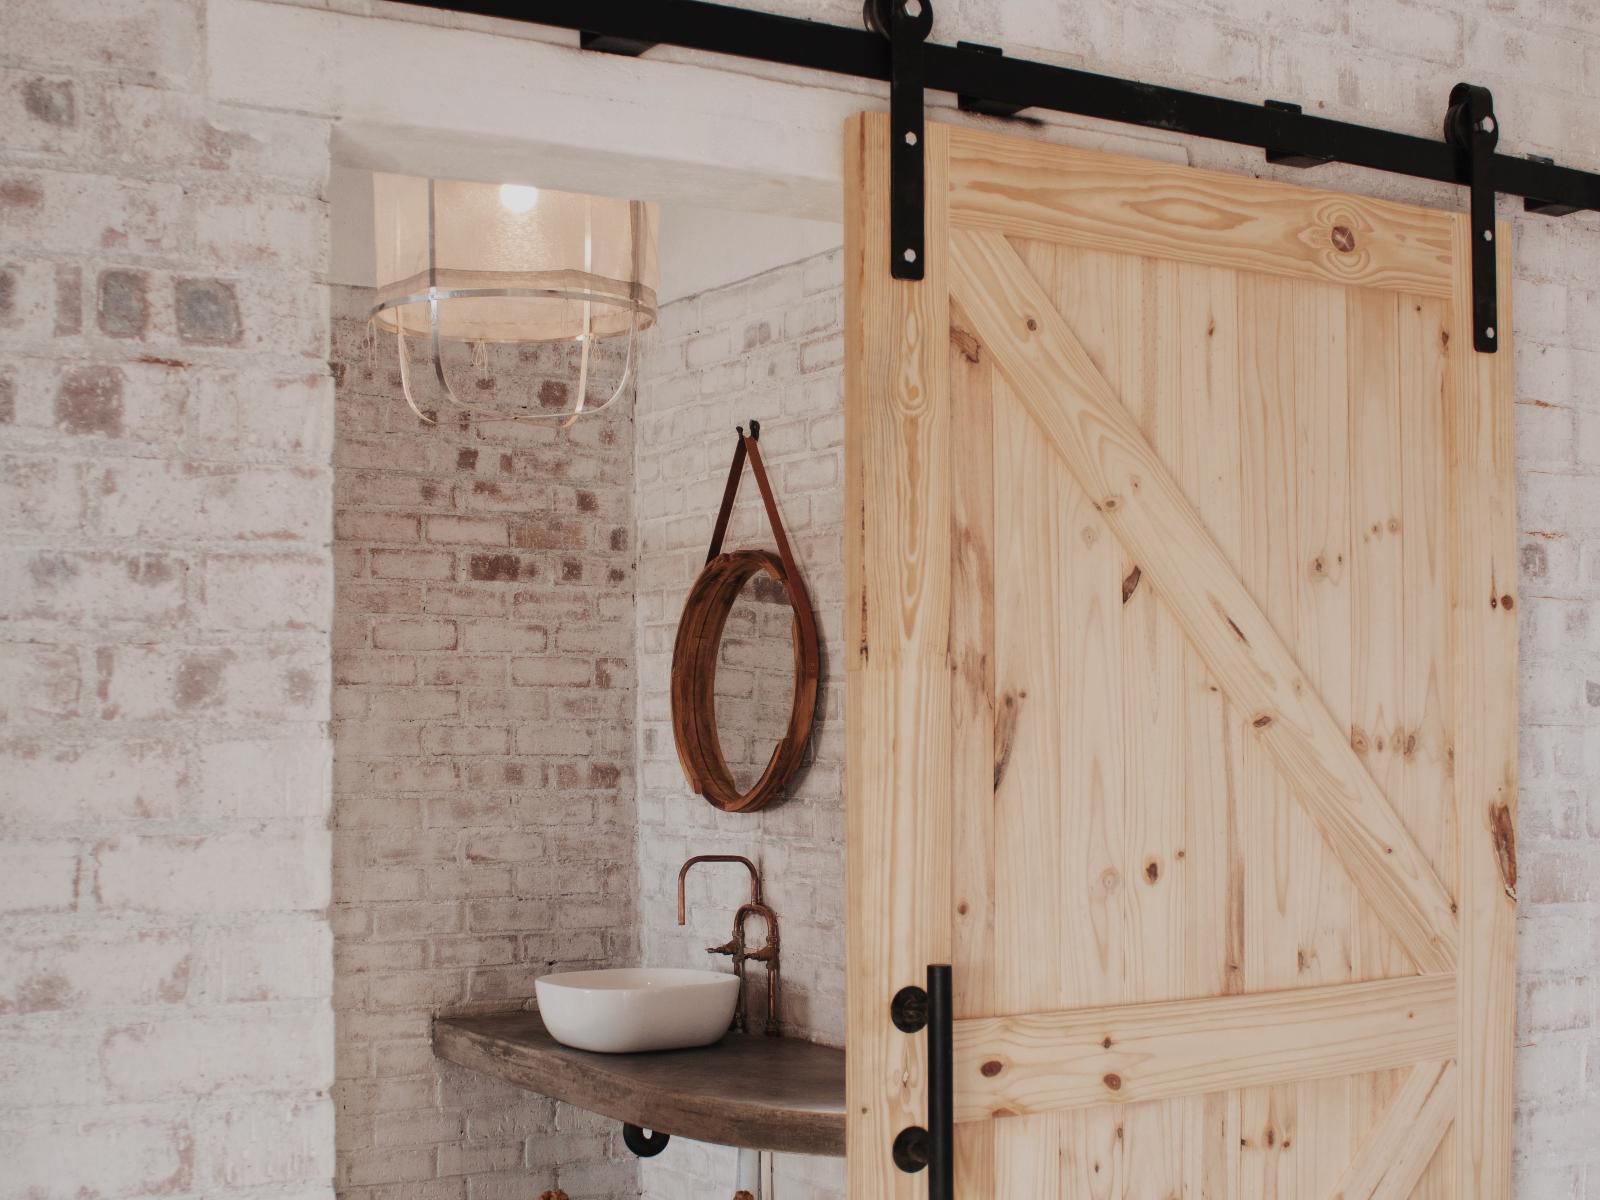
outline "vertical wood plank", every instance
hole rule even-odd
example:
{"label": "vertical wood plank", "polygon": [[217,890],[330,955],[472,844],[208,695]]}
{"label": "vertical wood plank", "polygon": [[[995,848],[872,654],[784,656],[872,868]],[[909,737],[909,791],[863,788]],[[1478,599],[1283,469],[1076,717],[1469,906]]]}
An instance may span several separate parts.
{"label": "vertical wood plank", "polygon": [[[1188,786],[1184,770],[1187,698],[1184,687],[1187,642],[1156,587],[1144,579],[1139,564],[1124,551],[1121,588],[1123,802],[1128,830],[1124,854],[1128,918],[1125,938],[1138,952],[1128,956],[1124,998],[1150,1002],[1185,996],[1182,889],[1177,856],[1183,845]],[[1128,274],[1137,283],[1116,299],[1124,318],[1109,378],[1152,447],[1171,469],[1186,438],[1183,349],[1192,332],[1184,327],[1178,263],[1130,260]],[[1148,1110],[1136,1110],[1128,1123],[1136,1152],[1141,1144],[1140,1125]]]}
{"label": "vertical wood plank", "polygon": [[[1455,738],[1449,618],[1452,577],[1450,561],[1450,465],[1446,434],[1447,415],[1455,404],[1456,386],[1450,346],[1455,328],[1451,302],[1429,297],[1402,295],[1399,299],[1400,393],[1403,505],[1402,546],[1404,574],[1404,726],[1402,811],[1439,877],[1459,900],[1456,808],[1453,759]],[[1414,1200],[1456,1200],[1456,1134],[1453,1122],[1414,1192]]]}
{"label": "vertical wood plank", "polygon": [[1068,759],[1061,736],[1072,681],[1066,669],[1073,633],[1070,621],[1061,619],[1070,548],[1065,543],[1071,499],[1025,413],[1002,380],[996,379],[994,404],[996,569],[995,608],[1007,618],[997,622],[995,638],[996,743],[994,795],[996,866],[993,997],[998,1013],[1041,1011],[1061,1006],[1059,976],[1069,965],[1098,959],[1092,928],[1083,918],[1083,906],[1064,906],[1053,881],[1082,878],[1078,861],[1061,853],[1067,822],[1061,805]]}
{"label": "vertical wood plank", "polygon": [[1511,263],[1509,224],[1498,224],[1497,270],[1500,278],[1498,353],[1486,356],[1473,351],[1471,330],[1470,229],[1466,216],[1457,216],[1455,323],[1451,340],[1457,388],[1445,417],[1451,464],[1452,655],[1455,726],[1455,788],[1459,816],[1460,1010],[1459,1105],[1457,1120],[1457,1190],[1462,1200],[1508,1200],[1511,1184],[1516,899],[1517,699],[1516,525],[1513,438]]}
{"label": "vertical wood plank", "polygon": [[895,282],[888,273],[888,123],[883,114],[863,114],[846,127],[846,536],[847,870],[847,1172],[853,1196],[910,1200],[925,1184],[893,1167],[890,1146],[901,1127],[926,1123],[925,1037],[902,1034],[889,1022],[889,1002],[898,987],[924,982],[926,964],[951,960],[951,682],[947,656],[951,555],[948,291],[946,281],[947,128],[927,126],[927,250],[923,282]]}
{"label": "vertical wood plank", "polygon": [[[1121,595],[1132,561],[1091,500],[1028,416],[1029,436],[1066,503],[1060,544],[1065,568],[1058,582],[1052,611],[1066,630],[1061,676],[1066,688],[1055,735],[1063,747],[1063,771],[1051,783],[1060,810],[1059,853],[1062,862],[1056,892],[1070,938],[1080,939],[1081,951],[1063,956],[1056,994],[1062,1008],[1116,1002],[1138,997],[1139,960],[1145,950],[1164,958],[1164,949],[1135,940],[1135,909],[1139,867],[1126,784],[1127,692]],[[1139,389],[1139,328],[1142,317],[1141,261],[1132,257],[1043,244],[1022,243],[1019,248],[1048,295],[1070,307],[1062,316],[1083,333],[1090,354],[1114,371],[1127,371],[1123,394]],[[1104,1196],[1119,1196],[1127,1173],[1110,1169],[1133,1137],[1124,1111],[1099,1106],[1063,1116],[1060,1137],[1064,1155],[1084,1165],[1080,1190],[1096,1179]]]}
{"label": "vertical wood plank", "polygon": [[[1403,491],[1399,314],[1403,298],[1392,293],[1352,290],[1347,294],[1347,359],[1350,382],[1351,610],[1351,742],[1375,782],[1408,821],[1414,811],[1405,794],[1404,753],[1407,740],[1403,712],[1405,689],[1404,540],[1410,532]],[[1354,972],[1357,979],[1379,979],[1409,973],[1409,964],[1372,908],[1358,900],[1353,905]],[[1405,1075],[1393,1070],[1351,1080],[1351,1130],[1359,1145],[1386,1109]]]}
{"label": "vertical wood plank", "polygon": [[[1185,764],[1186,809],[1181,872],[1184,890],[1184,988],[1191,997],[1229,994],[1243,991],[1244,870],[1239,790],[1242,764],[1237,714],[1196,651],[1186,643],[1184,694],[1186,710]],[[1162,331],[1181,348],[1177,369],[1183,424],[1171,463],[1176,478],[1194,502],[1208,530],[1237,572],[1240,561],[1242,522],[1239,374],[1238,279],[1233,271],[1184,265],[1178,267],[1176,331]]]}
{"label": "vertical wood plank", "polygon": [[[1322,699],[1347,736],[1350,728],[1353,647],[1350,584],[1350,393],[1347,354],[1354,337],[1347,324],[1347,290],[1318,284],[1297,284],[1291,345],[1282,348],[1294,361],[1293,405],[1296,447],[1295,543],[1298,553],[1295,593],[1294,643],[1299,664],[1316,683]],[[1291,901],[1300,948],[1296,966],[1297,984],[1327,984],[1353,980],[1355,891],[1347,873],[1328,852],[1322,836],[1305,817],[1297,798],[1292,850],[1295,895]],[[1325,1196],[1356,1147],[1350,1124],[1353,1079],[1343,1077],[1303,1082],[1296,1087],[1295,1116],[1298,1134],[1285,1150],[1295,1172],[1297,1196]]]}
{"label": "vertical wood plank", "polygon": [[[1297,437],[1295,424],[1293,339],[1295,283],[1243,274],[1238,288],[1241,376],[1241,465],[1242,485],[1241,576],[1268,618],[1294,650],[1299,556],[1296,514]],[[1296,825],[1303,820],[1296,800],[1264,746],[1243,735],[1245,892],[1244,991],[1253,992],[1297,986],[1302,946],[1294,909]],[[1240,1167],[1244,1194],[1270,1200],[1294,1200],[1295,1174],[1283,1142],[1294,1143],[1297,1095],[1294,1086],[1242,1090]]]}
{"label": "vertical wood plank", "polygon": [[[1183,685],[1186,721],[1183,770],[1186,787],[1182,860],[1184,989],[1189,996],[1225,995],[1243,991],[1245,874],[1241,815],[1244,741],[1232,706],[1194,648],[1185,644]],[[1239,567],[1243,518],[1240,433],[1238,275],[1233,271],[1182,264],[1177,267],[1175,329],[1161,331],[1180,347],[1176,382],[1182,402],[1182,431],[1170,460],[1175,476],[1195,504],[1207,528],[1236,571]],[[1194,1097],[1186,1107],[1184,1193],[1202,1200],[1242,1200],[1240,1169],[1240,1094],[1237,1090]]]}
{"label": "vertical wood plank", "polygon": [[995,1122],[996,1170],[995,1194],[1007,1200],[1014,1197],[1054,1197],[1060,1195],[1074,1195],[1062,1191],[1063,1155],[1059,1134],[1059,1120],[1053,1113],[1012,1118]]}
{"label": "vertical wood plank", "polygon": [[[995,695],[994,429],[992,360],[953,306],[950,325],[951,441],[958,448],[952,478],[952,541],[950,642],[953,820],[953,1006],[956,1019],[995,1014],[995,802],[999,763],[996,756]],[[957,1194],[977,1200],[995,1195],[995,1131],[992,1122],[959,1125],[956,1132],[955,1162]]]}

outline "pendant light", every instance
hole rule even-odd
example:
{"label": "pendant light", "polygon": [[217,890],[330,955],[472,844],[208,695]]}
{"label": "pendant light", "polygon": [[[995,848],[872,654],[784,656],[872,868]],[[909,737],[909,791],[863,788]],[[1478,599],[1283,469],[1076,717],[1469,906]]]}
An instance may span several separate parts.
{"label": "pendant light", "polygon": [[[652,204],[518,185],[432,179],[381,173],[373,175],[378,299],[371,315],[379,326],[396,334],[403,393],[414,413],[429,421],[415,399],[408,339],[420,338],[446,401],[458,409],[491,419],[575,419],[580,413],[600,411],[627,390],[634,376],[639,333],[653,323],[656,309],[658,208]],[[462,401],[446,370],[446,347],[468,346],[475,361],[486,366],[489,344],[576,343],[577,360],[565,407],[553,411],[533,395],[490,408]],[[621,377],[602,403],[587,402],[598,344],[627,339]]]}

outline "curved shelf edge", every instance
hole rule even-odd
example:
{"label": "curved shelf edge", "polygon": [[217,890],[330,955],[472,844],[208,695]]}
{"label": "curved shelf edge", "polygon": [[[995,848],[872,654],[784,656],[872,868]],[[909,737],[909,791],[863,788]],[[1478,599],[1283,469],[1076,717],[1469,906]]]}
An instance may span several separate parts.
{"label": "curved shelf edge", "polygon": [[575,1050],[555,1042],[533,1011],[482,1017],[436,1018],[432,1034],[435,1056],[618,1121],[693,1140],[789,1153],[843,1156],[845,1148],[844,1051],[793,1039],[730,1034],[712,1046],[678,1051],[614,1055]]}

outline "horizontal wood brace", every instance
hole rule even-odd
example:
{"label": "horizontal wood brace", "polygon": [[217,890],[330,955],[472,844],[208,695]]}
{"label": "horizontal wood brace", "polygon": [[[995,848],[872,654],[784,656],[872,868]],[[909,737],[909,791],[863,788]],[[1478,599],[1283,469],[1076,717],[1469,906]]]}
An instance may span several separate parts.
{"label": "horizontal wood brace", "polygon": [[962,1122],[1103,1104],[1133,1102],[1397,1068],[1455,1057],[1457,1043],[1456,978],[1449,973],[1262,993],[957,1020],[954,1031],[955,1119]]}

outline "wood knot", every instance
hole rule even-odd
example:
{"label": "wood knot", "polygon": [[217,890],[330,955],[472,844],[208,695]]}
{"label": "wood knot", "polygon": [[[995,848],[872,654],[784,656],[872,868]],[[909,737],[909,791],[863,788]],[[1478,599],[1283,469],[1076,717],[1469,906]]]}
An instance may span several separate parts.
{"label": "wood knot", "polygon": [[966,360],[975,364],[981,362],[981,345],[976,335],[969,331],[953,324],[950,328],[951,341]]}
{"label": "wood knot", "polygon": [[1489,818],[1497,862],[1502,878],[1503,889],[1507,896],[1515,901],[1518,875],[1515,823],[1509,807],[1505,802],[1498,802],[1490,809]]}
{"label": "wood knot", "polygon": [[1513,609],[1515,604],[1514,598],[1508,594],[1500,596],[1500,604],[1501,608],[1508,611]]}
{"label": "wood knot", "polygon": [[1038,328],[1038,324],[1035,318],[1029,317],[1026,320],[1026,326],[1030,332],[1035,332]]}
{"label": "wood knot", "polygon": [[981,1073],[986,1077],[992,1078],[1000,1074],[1004,1068],[1002,1063],[997,1060],[988,1060],[983,1063],[980,1068]]}
{"label": "wood knot", "polygon": [[969,906],[967,902],[963,901],[957,905],[957,910],[958,914],[964,916],[968,914],[969,910]]}
{"label": "wood knot", "polygon": [[1157,860],[1152,859],[1146,865],[1144,870],[1147,880],[1152,884],[1156,883],[1159,879],[1160,875],[1160,867]]}
{"label": "wood knot", "polygon": [[1353,233],[1347,226],[1337,225],[1332,228],[1330,236],[1333,245],[1338,251],[1346,253],[1353,251],[1356,245],[1356,240]]}
{"label": "wood knot", "polygon": [[1139,584],[1142,576],[1141,568],[1136,564],[1122,582],[1122,603],[1126,605],[1133,595]]}
{"label": "wood knot", "polygon": [[1253,727],[1257,729],[1263,729],[1269,726],[1272,722],[1272,716],[1265,714],[1255,717],[1252,721]]}
{"label": "wood knot", "polygon": [[1101,1044],[1103,1049],[1110,1049],[1113,1044],[1113,1039],[1108,1034],[1103,1040]]}
{"label": "wood knot", "polygon": [[1108,1073],[1103,1078],[1103,1083],[1106,1088],[1112,1091],[1116,1091],[1120,1090],[1122,1083],[1121,1077],[1117,1074],[1113,1073]]}

